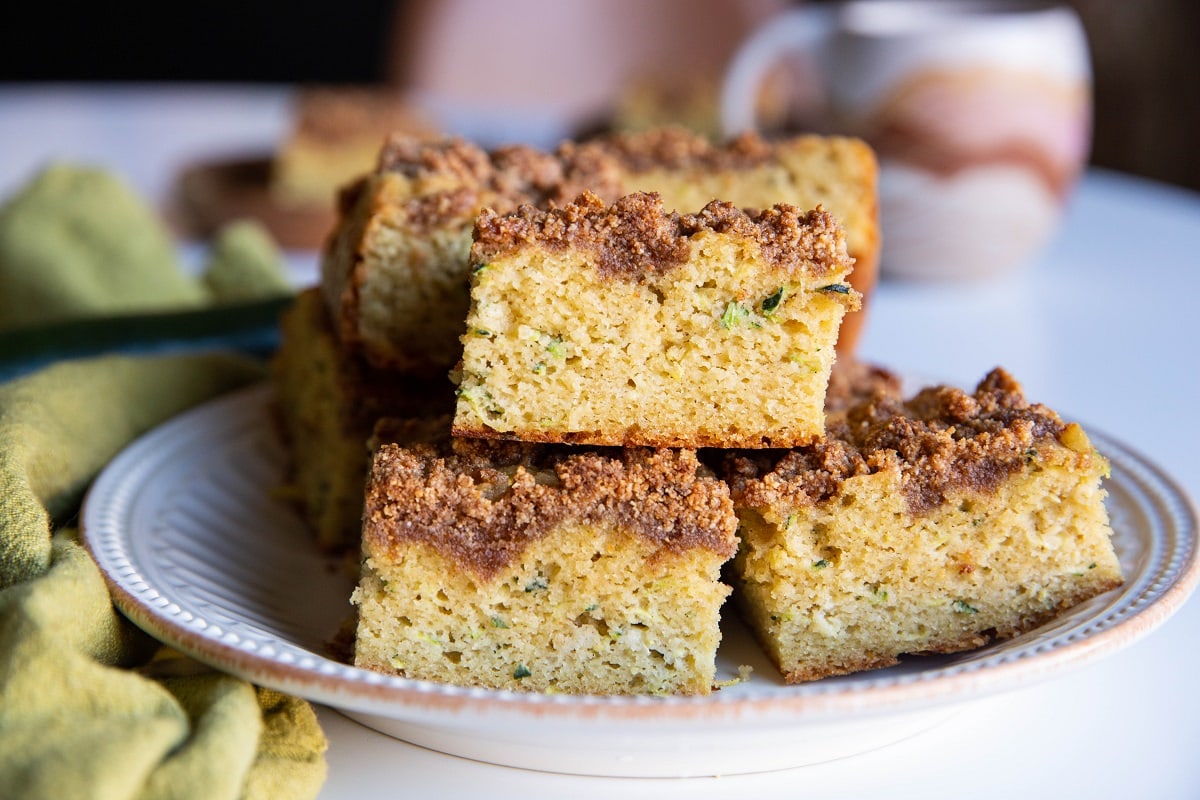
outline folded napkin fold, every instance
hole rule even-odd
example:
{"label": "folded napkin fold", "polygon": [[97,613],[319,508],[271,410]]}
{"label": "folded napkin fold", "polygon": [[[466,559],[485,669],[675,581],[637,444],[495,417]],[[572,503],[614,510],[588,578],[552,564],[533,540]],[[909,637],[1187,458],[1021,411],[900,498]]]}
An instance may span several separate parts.
{"label": "folded napkin fold", "polygon": [[[243,228],[217,248],[211,270],[194,285],[178,278],[153,216],[128,207],[124,223],[105,235],[105,200],[114,190],[108,175],[49,173],[28,205],[0,209],[0,331],[0,401],[0,796],[19,798],[303,798],[317,795],[326,775],[326,741],[310,704],[216,672],[149,638],[115,610],[102,576],[73,528],[80,501],[91,480],[117,452],[143,432],[196,404],[265,376],[263,353],[281,303],[282,270],[272,265],[272,247]],[[221,336],[225,323],[233,323],[230,338]],[[218,307],[231,299],[243,310]],[[140,236],[150,243],[130,246]]]}

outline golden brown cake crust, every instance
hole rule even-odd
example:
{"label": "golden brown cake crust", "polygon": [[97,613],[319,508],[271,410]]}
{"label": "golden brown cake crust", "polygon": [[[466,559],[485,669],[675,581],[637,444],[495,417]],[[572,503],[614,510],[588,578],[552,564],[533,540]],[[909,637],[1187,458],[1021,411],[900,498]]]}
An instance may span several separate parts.
{"label": "golden brown cake crust", "polygon": [[734,513],[725,483],[703,475],[694,451],[638,448],[614,451],[543,447],[521,443],[453,439],[437,445],[417,442],[408,447],[385,443],[377,450],[367,488],[363,535],[373,550],[388,550],[407,541],[419,541],[441,552],[448,560],[485,579],[500,572],[529,546],[564,521],[591,523],[609,521],[654,543],[660,552],[678,552],[700,547],[730,558],[736,549]]}
{"label": "golden brown cake crust", "polygon": [[645,272],[665,272],[685,262],[690,253],[679,215],[666,213],[658,195],[638,194],[619,199],[610,209],[594,193],[586,192],[564,208],[541,211],[530,205],[523,205],[513,214],[504,215],[485,209],[476,222],[471,256],[473,263],[482,265],[493,259],[513,254],[527,247],[539,247],[558,252],[570,249],[591,251],[595,254],[597,271],[604,276],[634,278]]}
{"label": "golden brown cake crust", "polygon": [[580,249],[594,252],[597,269],[602,276],[635,279],[646,274],[662,274],[687,261],[690,253],[688,239],[702,232],[728,233],[757,242],[767,260],[782,269],[803,266],[815,279],[848,268],[844,232],[833,216],[819,208],[805,212],[787,204],[749,213],[722,201],[712,201],[696,215],[666,211],[659,194],[637,192],[621,198],[609,207],[592,192],[584,192],[572,204],[543,212],[526,203],[511,215],[484,210],[475,224],[472,261],[478,265],[534,245],[553,251]]}
{"label": "golden brown cake crust", "polygon": [[779,455],[732,455],[727,463],[731,489],[739,504],[754,506],[786,505],[801,506],[816,504],[834,496],[845,478],[899,468],[907,506],[912,514],[926,513],[942,503],[947,493],[961,488],[986,494],[1027,464],[1037,443],[1060,437],[1067,425],[1052,409],[1026,401],[1020,386],[1004,369],[996,368],[978,386],[973,395],[945,385],[924,389],[907,402],[880,394],[849,409],[844,418],[831,421],[825,441]]}
{"label": "golden brown cake crust", "polygon": [[397,134],[388,137],[379,153],[378,170],[382,172],[396,172],[412,177],[437,174],[454,176],[460,185],[471,186],[484,186],[491,170],[489,157],[484,150],[460,138],[427,141],[405,134]]}

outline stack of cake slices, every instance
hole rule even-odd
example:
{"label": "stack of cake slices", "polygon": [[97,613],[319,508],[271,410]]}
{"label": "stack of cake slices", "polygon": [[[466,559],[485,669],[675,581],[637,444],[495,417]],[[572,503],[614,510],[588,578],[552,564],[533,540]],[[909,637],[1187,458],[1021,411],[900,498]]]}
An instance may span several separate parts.
{"label": "stack of cake slices", "polygon": [[903,654],[957,651],[1020,633],[1122,581],[1103,504],[1106,463],[1081,429],[1025,398],[1014,379],[997,368],[971,393],[935,386],[904,400],[894,374],[854,360],[854,347],[878,257],[874,157],[858,140],[809,136],[769,143],[750,135],[719,146],[670,128],[564,145],[551,154],[514,146],[486,152],[464,141],[393,138],[383,147],[377,168],[341,193],[339,222],[324,252],[320,286],[301,294],[282,322],[282,342],[273,366],[279,422],[291,449],[295,492],[322,548],[360,554],[353,661],[359,666],[420,679],[502,689],[591,694],[705,694],[714,688],[721,613],[730,595],[788,683],[893,664]]}

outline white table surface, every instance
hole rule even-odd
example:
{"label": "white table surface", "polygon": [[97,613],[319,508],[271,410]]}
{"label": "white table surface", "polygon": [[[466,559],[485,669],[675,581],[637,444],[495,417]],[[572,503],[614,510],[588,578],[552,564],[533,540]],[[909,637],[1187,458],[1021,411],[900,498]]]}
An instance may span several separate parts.
{"label": "white table surface", "polygon": [[[1137,449],[1173,476],[1192,497],[1200,496],[1200,427],[1196,421],[1200,384],[1200,195],[1110,172],[1090,171],[1074,195],[1064,227],[1043,257],[1014,275],[980,284],[905,284],[884,279],[875,293],[860,355],[899,371],[971,386],[993,366],[1004,366],[1022,382],[1029,397]],[[365,728],[326,707],[318,710],[329,740],[329,776],[320,798],[437,796],[550,797],[683,797],[958,798],[1200,798],[1200,686],[1192,675],[1200,661],[1200,602],[1193,597],[1171,620],[1132,646],[1068,674],[964,705],[960,712],[933,730],[879,750],[824,764],[774,773],[684,780],[584,778],[497,767],[423,750]],[[6,197],[50,159],[95,164],[117,171],[152,202],[164,200],[179,167],[202,158],[269,150],[288,129],[291,93],[285,88],[196,86],[106,87],[0,85],[0,197]],[[309,254],[294,254],[301,270]]]}

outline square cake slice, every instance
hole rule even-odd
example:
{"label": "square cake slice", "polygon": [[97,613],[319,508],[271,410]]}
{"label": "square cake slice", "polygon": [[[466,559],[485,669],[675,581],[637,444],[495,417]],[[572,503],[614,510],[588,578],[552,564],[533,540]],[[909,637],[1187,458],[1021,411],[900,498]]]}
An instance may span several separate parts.
{"label": "square cake slice", "polygon": [[609,206],[587,191],[573,203],[544,212],[527,205],[507,216],[486,211],[478,218],[472,250],[471,302],[463,345],[454,428],[455,435],[575,443],[672,447],[787,447],[811,442],[824,432],[824,403],[841,319],[860,302],[858,293],[846,282],[852,268],[841,226],[827,212],[780,205],[752,214],[716,200],[694,215],[666,211],[657,194],[634,193]]}
{"label": "square cake slice", "polygon": [[501,689],[590,694],[707,694],[713,686],[721,607],[730,590],[720,579],[721,568],[736,551],[736,521],[725,484],[705,472],[692,451],[629,449],[596,450],[480,440],[445,440],[438,444],[381,444],[376,452],[366,491],[361,579],[352,599],[358,610],[354,661],[357,666],[413,678]]}
{"label": "square cake slice", "polygon": [[321,254],[321,284],[339,338],[345,347],[375,367],[444,376],[462,352],[459,342],[467,307],[468,257],[474,220],[483,207],[513,211],[520,203],[541,201],[546,190],[561,179],[560,165],[552,156],[529,147],[513,146],[488,152],[458,137],[431,141],[398,134],[385,141],[374,170],[347,186],[338,196],[338,220]]}
{"label": "square cake slice", "polygon": [[729,456],[725,465],[740,524],[740,550],[731,570],[740,607],[764,647],[790,684],[896,664],[901,655],[961,651],[1029,631],[1074,605],[1121,585],[1123,575],[1112,545],[1102,483],[1109,467],[1077,423],[1068,424],[1047,407],[1026,402],[1020,386],[1002,370],[993,370],[972,394],[948,387],[930,387],[905,402],[881,396],[853,407],[831,423],[827,439],[815,445],[779,454],[752,453]]}

